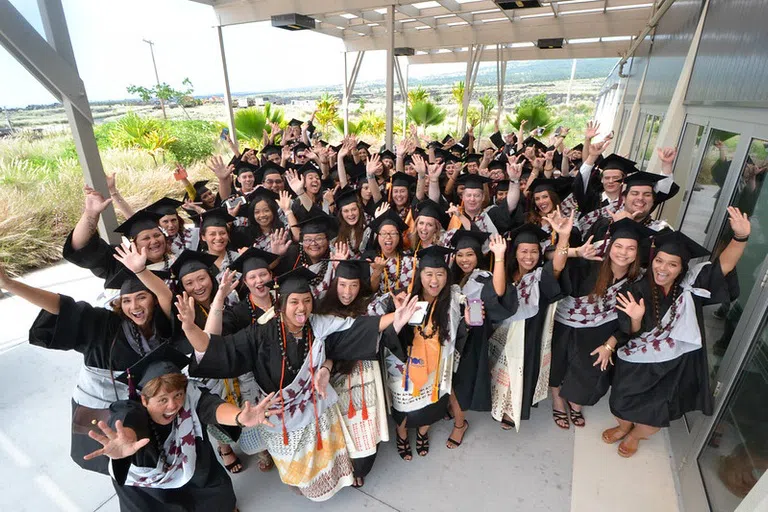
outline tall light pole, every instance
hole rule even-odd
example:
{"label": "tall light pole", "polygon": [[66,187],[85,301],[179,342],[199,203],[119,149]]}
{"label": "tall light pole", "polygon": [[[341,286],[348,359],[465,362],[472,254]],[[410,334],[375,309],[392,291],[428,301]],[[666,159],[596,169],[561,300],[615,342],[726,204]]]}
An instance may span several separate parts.
{"label": "tall light pole", "polygon": [[[151,53],[154,70],[156,76],[156,80],[158,91],[159,93],[160,87],[160,83],[154,54],[153,47],[154,43],[150,40],[143,39],[143,41],[149,45]],[[163,113],[164,119],[167,119],[163,98],[158,95],[158,98],[160,102],[162,111]]]}

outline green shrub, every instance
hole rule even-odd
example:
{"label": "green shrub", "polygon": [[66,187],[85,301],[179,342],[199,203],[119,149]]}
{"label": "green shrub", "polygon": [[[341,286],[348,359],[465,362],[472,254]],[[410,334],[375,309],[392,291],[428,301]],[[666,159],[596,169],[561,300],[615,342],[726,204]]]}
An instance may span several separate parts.
{"label": "green shrub", "polygon": [[176,140],[170,144],[169,149],[175,160],[185,166],[197,161],[203,160],[211,156],[216,149],[215,144],[220,130],[215,123],[204,121],[169,121],[165,123],[168,133]]}

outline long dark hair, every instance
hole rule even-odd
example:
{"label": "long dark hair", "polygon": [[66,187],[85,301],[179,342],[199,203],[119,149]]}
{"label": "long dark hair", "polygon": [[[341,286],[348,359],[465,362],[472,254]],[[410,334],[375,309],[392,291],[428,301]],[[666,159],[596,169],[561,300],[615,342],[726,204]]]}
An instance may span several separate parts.
{"label": "long dark hair", "polygon": [[[534,199],[535,193],[531,191],[528,202],[528,211],[526,215],[526,223],[532,223],[530,224],[540,225],[542,217],[541,213],[539,212]],[[541,192],[547,192],[549,197],[553,204],[553,209],[555,209],[561,204],[561,200],[558,194],[552,190],[548,189]]]}
{"label": "long dark hair", "polygon": [[[507,280],[509,281],[513,280],[518,270],[518,264],[516,254],[517,248],[522,244],[516,244],[512,243],[506,258],[506,270]],[[530,271],[534,271],[537,268],[542,265],[544,257],[544,252],[541,248],[541,244],[537,244],[539,249],[539,260],[536,266]]]}
{"label": "long dark hair", "polygon": [[343,305],[338,296],[338,277],[334,277],[325,296],[319,304],[317,314],[354,318],[366,315],[368,304],[370,303],[373,293],[370,286],[370,282],[366,279],[360,279],[360,288],[358,294],[351,304],[347,306]]}
{"label": "long dark hair", "polygon": [[[451,303],[451,288],[452,282],[450,270],[446,269],[447,273],[447,278],[446,283],[438,296],[431,305],[433,309],[431,331],[438,330],[439,340],[442,345],[448,342],[450,336],[449,327],[449,314]],[[430,267],[419,267],[414,277],[414,281],[412,294],[422,298],[423,289],[421,281],[421,272]],[[429,319],[430,315],[428,313],[425,317],[425,322]]]}
{"label": "long dark hair", "polygon": [[[652,260],[647,273],[647,277],[652,294],[652,310],[655,328],[663,329],[662,322],[663,316],[660,312],[660,303],[659,294],[663,292],[660,286],[656,284],[653,275]],[[683,260],[680,273],[674,281],[670,292],[672,293],[671,314],[670,323],[673,323],[677,314],[677,300],[680,294],[681,290],[680,284],[688,271],[688,263]]]}
{"label": "long dark hair", "polygon": [[[590,293],[590,297],[597,298],[602,297],[613,283],[614,278],[613,273],[611,268],[610,251],[616,239],[613,239],[606,249],[604,258],[599,268],[597,278],[594,287]],[[639,253],[639,243],[638,245],[638,252],[633,263],[631,263],[627,271],[626,278],[629,283],[634,282],[640,273],[641,269]]]}
{"label": "long dark hair", "polygon": [[357,205],[359,214],[357,223],[353,226],[351,226],[344,220],[341,212],[342,208],[338,209],[337,214],[339,222],[339,228],[337,237],[337,241],[341,241],[345,242],[351,246],[352,237],[357,245],[353,249],[362,251],[361,243],[366,224],[365,221],[365,213],[362,204],[360,200],[357,200],[353,203],[348,203]]}
{"label": "long dark hair", "polygon": [[254,238],[265,234],[254,218],[254,212],[257,204],[263,201],[265,201],[273,216],[273,219],[269,229],[272,231],[284,227],[279,217],[279,209],[277,203],[271,198],[264,197],[258,200],[251,201],[247,206],[247,211],[248,227],[251,235]]}
{"label": "long dark hair", "polygon": [[[466,284],[466,280],[470,274],[465,274],[461,269],[456,262],[456,258],[454,255],[454,259],[450,269],[453,283],[456,283],[462,286]],[[484,256],[481,251],[479,252],[475,249],[471,247],[466,247],[472,249],[476,256],[477,260],[477,266],[474,268],[484,270],[488,268],[489,258]]]}

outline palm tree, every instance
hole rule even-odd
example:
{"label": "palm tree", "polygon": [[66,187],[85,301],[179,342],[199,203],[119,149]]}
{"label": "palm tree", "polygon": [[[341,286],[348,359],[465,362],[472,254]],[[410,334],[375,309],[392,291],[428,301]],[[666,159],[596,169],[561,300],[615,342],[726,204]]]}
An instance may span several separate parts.
{"label": "palm tree", "polygon": [[559,123],[558,119],[553,116],[547,107],[532,104],[524,105],[520,104],[515,110],[514,117],[506,116],[507,123],[517,131],[522,120],[526,120],[526,127],[531,130],[541,127],[545,129],[542,135],[548,135],[555,127]]}
{"label": "palm tree", "polygon": [[446,111],[436,106],[435,104],[428,100],[422,100],[416,102],[409,108],[407,112],[409,120],[420,127],[426,128],[430,126],[435,126],[441,124],[445,119],[446,115]]}
{"label": "palm tree", "polygon": [[428,100],[430,96],[429,92],[421,86],[419,86],[415,89],[409,90],[407,94],[408,94],[408,105],[412,105],[416,101]]}
{"label": "palm tree", "polygon": [[269,103],[265,103],[264,108],[252,107],[240,110],[235,113],[235,123],[238,140],[248,147],[255,148],[260,148],[263,144],[263,135],[265,128],[269,133],[271,130],[271,123],[282,123],[284,115],[283,110],[273,106]]}
{"label": "palm tree", "polygon": [[456,132],[460,131],[459,130],[460,122],[463,115],[463,103],[464,97],[465,85],[463,81],[458,81],[460,82],[455,83],[451,91],[452,97],[458,108],[457,112],[456,125]]}
{"label": "palm tree", "polygon": [[493,109],[496,107],[496,99],[492,96],[487,93],[478,98],[481,105],[481,113],[479,127],[478,137],[482,136],[485,126],[488,122],[490,120]]}
{"label": "palm tree", "polygon": [[334,96],[328,93],[323,93],[320,98],[316,103],[316,110],[315,119],[323,132],[327,132],[329,127],[335,124],[339,118],[338,113],[338,99]]}

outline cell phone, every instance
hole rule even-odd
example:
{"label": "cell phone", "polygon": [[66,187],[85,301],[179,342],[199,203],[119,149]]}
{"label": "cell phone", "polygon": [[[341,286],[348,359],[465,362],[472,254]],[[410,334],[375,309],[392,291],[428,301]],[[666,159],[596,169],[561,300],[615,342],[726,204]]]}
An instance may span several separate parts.
{"label": "cell phone", "polygon": [[555,131],[555,135],[557,136],[561,136],[562,132],[564,129],[564,127],[559,125]]}
{"label": "cell phone", "polygon": [[429,303],[426,301],[419,301],[416,303],[417,309],[407,323],[410,325],[420,325],[423,323]]}
{"label": "cell phone", "polygon": [[469,321],[468,325],[473,327],[478,326],[482,326],[484,322],[482,307],[483,303],[481,299],[467,299],[467,306],[469,309]]}
{"label": "cell phone", "polygon": [[233,209],[239,204],[245,205],[247,201],[245,197],[243,196],[239,196],[237,197],[228,199],[224,203],[228,210],[229,209]]}
{"label": "cell phone", "polygon": [[223,128],[220,134],[220,139],[222,140],[226,140],[229,134],[229,128],[225,127],[226,128]]}

